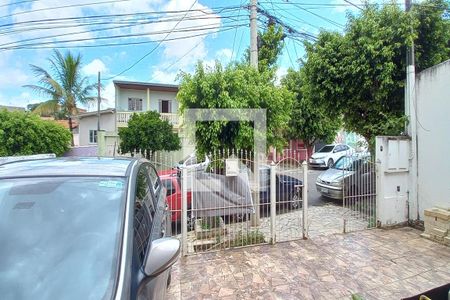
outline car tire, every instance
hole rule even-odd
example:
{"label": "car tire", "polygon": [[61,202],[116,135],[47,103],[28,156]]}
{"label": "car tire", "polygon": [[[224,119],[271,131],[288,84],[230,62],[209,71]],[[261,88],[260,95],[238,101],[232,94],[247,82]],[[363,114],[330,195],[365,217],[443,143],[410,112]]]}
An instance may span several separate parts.
{"label": "car tire", "polygon": [[330,168],[333,164],[334,162],[332,158],[330,158],[327,163],[327,168]]}

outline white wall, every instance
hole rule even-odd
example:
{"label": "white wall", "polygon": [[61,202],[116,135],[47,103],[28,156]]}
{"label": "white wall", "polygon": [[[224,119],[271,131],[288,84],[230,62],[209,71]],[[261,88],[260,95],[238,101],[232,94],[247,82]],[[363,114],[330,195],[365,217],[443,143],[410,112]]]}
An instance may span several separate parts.
{"label": "white wall", "polygon": [[[89,116],[83,117],[79,119],[79,145],[82,146],[90,145],[89,140],[89,130],[97,130],[97,115],[92,115],[94,116]],[[101,113],[100,124],[101,130],[110,131],[115,131],[115,114],[111,113]]]}
{"label": "white wall", "polygon": [[120,112],[121,111],[128,111],[128,98],[139,98],[143,99],[143,111],[152,110],[159,111],[159,100],[172,100],[172,113],[178,113],[178,102],[176,99],[176,92],[166,92],[154,91],[150,90],[150,108],[147,107],[147,90],[120,89],[117,94],[117,105],[116,110]]}
{"label": "white wall", "polygon": [[415,87],[416,91],[417,118],[418,165],[418,185],[419,213],[422,220],[424,216],[424,209],[430,208],[434,206],[438,206],[450,208],[450,115],[450,60],[423,71],[417,75]]}
{"label": "white wall", "polygon": [[381,226],[390,226],[407,222],[409,217],[408,210],[408,190],[409,162],[410,142],[409,138],[404,137],[376,136],[376,147],[375,151],[377,166],[377,220]]}

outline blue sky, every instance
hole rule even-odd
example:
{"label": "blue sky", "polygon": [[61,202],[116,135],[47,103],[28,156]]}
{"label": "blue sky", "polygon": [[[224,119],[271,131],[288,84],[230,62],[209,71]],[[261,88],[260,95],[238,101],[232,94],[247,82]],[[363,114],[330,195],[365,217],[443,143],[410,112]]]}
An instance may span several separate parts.
{"label": "blue sky", "polygon": [[[159,44],[155,50],[132,68],[113,79],[167,83],[175,83],[176,74],[181,70],[185,72],[192,72],[197,61],[202,60],[210,66],[217,60],[225,64],[233,60],[242,58],[243,53],[249,44],[249,28],[245,26],[235,27],[248,24],[248,11],[236,7],[249,1],[243,0],[224,1],[204,0],[194,2],[190,0],[74,0],[67,2],[56,0],[0,1],[0,105],[24,106],[44,100],[22,85],[38,83],[30,70],[29,64],[35,64],[48,70],[50,67],[47,59],[52,55],[52,47],[64,45],[72,47],[59,49],[63,52],[69,50],[82,55],[84,65],[83,72],[92,82],[96,82],[97,72],[101,71],[103,79],[110,78],[120,73],[129,67]],[[342,0],[290,0],[289,4],[285,0],[259,1],[261,7],[296,30],[317,34],[320,28],[341,31],[339,24],[345,25],[345,12],[357,13],[359,10]],[[288,38],[282,56],[279,61],[280,67],[278,73],[281,77],[289,67],[295,67],[297,58],[303,56],[303,48],[301,42]],[[113,106],[114,88],[111,80],[104,80],[103,96],[109,100],[102,104],[104,108]],[[90,18],[88,23],[67,18],[119,14],[125,15],[110,17],[101,24],[91,24],[101,19]],[[166,14],[160,12],[173,11],[185,11],[191,8],[195,11]],[[144,24],[148,16],[160,22]],[[51,21],[59,23],[35,23],[46,19],[61,19]],[[118,46],[96,47],[102,44],[123,44]],[[77,42],[60,43],[65,40],[82,40]],[[122,45],[134,42],[144,43],[133,45]],[[174,28],[180,30],[167,35]],[[121,38],[110,38],[117,35],[126,36]],[[186,40],[181,38],[198,34]],[[351,3],[360,4],[360,0],[355,0]],[[134,22],[135,26],[123,26]],[[229,8],[220,12],[218,8]]]}

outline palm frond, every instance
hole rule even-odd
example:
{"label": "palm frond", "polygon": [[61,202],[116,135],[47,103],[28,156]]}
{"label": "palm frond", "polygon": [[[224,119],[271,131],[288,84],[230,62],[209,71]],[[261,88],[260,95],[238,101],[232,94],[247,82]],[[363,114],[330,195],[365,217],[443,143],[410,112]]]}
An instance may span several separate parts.
{"label": "palm frond", "polygon": [[44,102],[43,102],[36,107],[33,111],[33,112],[41,115],[45,114],[47,115],[52,114],[59,111],[59,109],[58,100],[48,100]]}

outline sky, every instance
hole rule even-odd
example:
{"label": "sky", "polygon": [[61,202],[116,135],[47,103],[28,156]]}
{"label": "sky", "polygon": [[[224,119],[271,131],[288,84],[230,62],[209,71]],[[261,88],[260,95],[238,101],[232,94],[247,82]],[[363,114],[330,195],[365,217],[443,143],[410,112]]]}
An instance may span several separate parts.
{"label": "sky", "polygon": [[[176,76],[181,72],[192,72],[199,59],[211,67],[217,60],[225,65],[234,60],[241,60],[244,52],[249,45],[248,10],[241,7],[248,4],[248,0],[168,0],[73,0],[69,1],[51,0],[0,0],[0,105],[7,105],[24,107],[28,104],[49,100],[23,85],[37,84],[38,80],[31,71],[30,65],[37,65],[52,73],[49,60],[55,48],[63,52],[69,51],[82,56],[82,73],[92,83],[96,83],[98,71],[101,73],[103,89],[102,94],[102,108],[114,107],[114,86],[112,80],[124,80],[163,83],[177,83]],[[320,30],[342,31],[346,21],[346,13],[358,13],[359,9],[343,0],[261,0],[258,5],[267,12],[299,32],[317,35]],[[298,61],[304,54],[301,37],[286,39],[284,49],[279,61],[278,76],[283,76],[289,67],[298,68]],[[263,28],[266,17],[259,16],[259,28]],[[361,0],[352,0],[353,5],[361,5]],[[97,107],[94,103],[86,108],[93,110]]]}

